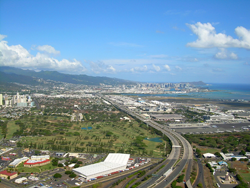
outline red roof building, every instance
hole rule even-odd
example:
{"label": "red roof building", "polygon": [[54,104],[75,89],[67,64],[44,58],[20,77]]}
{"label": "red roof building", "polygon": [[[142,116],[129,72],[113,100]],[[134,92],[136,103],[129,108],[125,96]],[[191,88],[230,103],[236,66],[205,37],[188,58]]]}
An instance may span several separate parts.
{"label": "red roof building", "polygon": [[35,160],[29,160],[24,163],[24,166],[27,167],[42,166],[50,163],[50,160],[48,159],[39,161]]}
{"label": "red roof building", "polygon": [[5,170],[0,172],[0,177],[6,179],[8,179],[9,176],[9,179],[13,179],[13,178],[17,177],[18,173],[16,172],[9,172]]}
{"label": "red roof building", "polygon": [[8,157],[1,157],[2,160],[7,161],[12,160]]}

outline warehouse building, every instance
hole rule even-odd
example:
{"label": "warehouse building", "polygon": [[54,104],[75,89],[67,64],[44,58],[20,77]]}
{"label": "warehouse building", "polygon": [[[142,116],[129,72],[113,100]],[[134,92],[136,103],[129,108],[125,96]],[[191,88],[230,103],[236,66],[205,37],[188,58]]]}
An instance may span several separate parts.
{"label": "warehouse building", "polygon": [[104,161],[105,162],[102,162],[85,166],[73,169],[73,170],[77,175],[85,178],[87,180],[85,181],[97,179],[101,177],[117,173],[126,169],[128,161],[130,157],[130,154],[112,153],[110,153]]}

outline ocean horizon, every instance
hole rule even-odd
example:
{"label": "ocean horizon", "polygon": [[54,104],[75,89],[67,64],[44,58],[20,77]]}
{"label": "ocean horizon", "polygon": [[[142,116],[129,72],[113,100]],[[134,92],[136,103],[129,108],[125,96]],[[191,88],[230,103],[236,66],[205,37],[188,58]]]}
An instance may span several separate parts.
{"label": "ocean horizon", "polygon": [[211,99],[232,100],[250,100],[250,84],[238,84],[232,83],[234,84],[226,83],[206,83],[208,84],[200,87],[205,88],[206,88],[212,91],[210,92],[192,92],[188,93],[168,94],[127,94],[130,95],[137,95],[141,97],[146,96],[157,96],[174,97],[201,98]]}

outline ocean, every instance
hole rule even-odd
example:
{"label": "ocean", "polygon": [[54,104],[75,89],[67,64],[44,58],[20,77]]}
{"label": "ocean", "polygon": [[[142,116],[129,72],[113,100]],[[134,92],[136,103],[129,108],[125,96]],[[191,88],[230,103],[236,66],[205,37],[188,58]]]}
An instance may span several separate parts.
{"label": "ocean", "polygon": [[239,100],[245,100],[250,101],[250,84],[235,84],[209,83],[208,85],[203,87],[203,88],[207,88],[213,91],[211,92],[196,92],[181,94],[128,94],[131,95],[136,95],[141,97],[146,96],[157,96],[174,97],[200,98],[213,99],[232,100],[230,99]]}

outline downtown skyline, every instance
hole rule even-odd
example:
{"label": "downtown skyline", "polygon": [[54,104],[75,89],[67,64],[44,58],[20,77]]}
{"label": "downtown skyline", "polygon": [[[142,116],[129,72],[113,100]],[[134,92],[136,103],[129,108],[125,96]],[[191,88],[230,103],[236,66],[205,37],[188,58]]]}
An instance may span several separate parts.
{"label": "downtown skyline", "polygon": [[93,76],[105,76],[143,82],[180,82],[203,81],[209,83],[249,83],[250,77],[249,73],[250,67],[250,27],[249,20],[250,14],[247,7],[250,7],[250,1],[214,1],[99,1],[29,1],[1,0],[0,5],[0,66],[10,66],[38,71],[43,70],[51,70],[71,74],[85,74]]}

